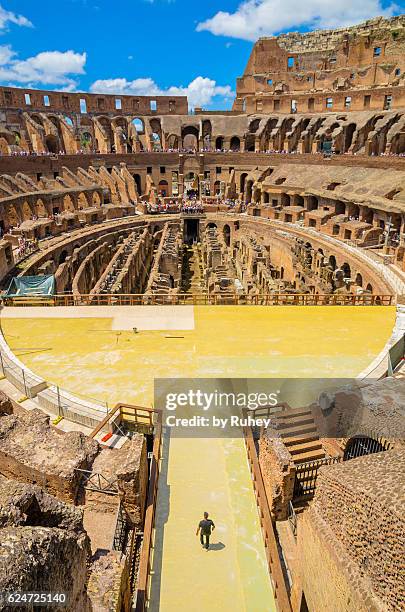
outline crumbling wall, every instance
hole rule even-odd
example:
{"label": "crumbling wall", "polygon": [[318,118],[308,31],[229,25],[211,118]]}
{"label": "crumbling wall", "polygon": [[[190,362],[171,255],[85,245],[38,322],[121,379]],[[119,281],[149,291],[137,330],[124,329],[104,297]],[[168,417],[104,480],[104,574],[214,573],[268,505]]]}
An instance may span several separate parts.
{"label": "crumbling wall", "polygon": [[75,503],[80,483],[80,475],[76,469],[90,469],[94,459],[99,449],[98,443],[79,432],[71,432],[62,434],[50,426],[50,417],[39,410],[34,410],[17,416],[13,415],[4,416],[0,420],[0,474],[18,481],[41,485],[51,494],[64,501]]}
{"label": "crumbling wall", "polygon": [[405,486],[404,471],[405,449],[372,454],[331,466],[322,467],[319,471],[315,496],[310,508],[303,515],[298,531],[298,541],[303,590],[310,610],[332,610],[336,612],[369,612],[373,610],[398,610],[403,608],[405,600],[405,584],[400,575],[405,545],[405,523],[403,515],[403,506],[405,498]]}
{"label": "crumbling wall", "polygon": [[[15,591],[37,591],[62,592],[67,594],[68,609],[86,612],[91,610],[86,590],[87,578],[87,564],[90,554],[89,538],[83,528],[81,511],[56,500],[42,491],[39,487],[10,481],[0,476],[0,536],[1,540],[0,559],[0,592]],[[44,610],[55,610],[55,604],[40,608]],[[33,605],[26,605],[23,609],[29,611],[34,610]]]}
{"label": "crumbling wall", "polygon": [[293,492],[295,476],[295,467],[289,452],[275,430],[268,428],[262,432],[259,442],[259,462],[265,486],[268,501],[272,515],[278,520],[285,520],[288,516],[288,505],[293,496]]}

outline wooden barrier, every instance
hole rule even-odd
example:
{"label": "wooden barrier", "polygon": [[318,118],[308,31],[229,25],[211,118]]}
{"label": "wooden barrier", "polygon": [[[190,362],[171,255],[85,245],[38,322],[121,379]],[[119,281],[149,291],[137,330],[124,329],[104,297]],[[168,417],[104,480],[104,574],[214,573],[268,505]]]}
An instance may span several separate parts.
{"label": "wooden barrier", "polygon": [[225,294],[207,294],[194,295],[188,294],[150,294],[94,294],[75,296],[71,294],[56,295],[51,298],[47,297],[42,298],[38,297],[8,298],[3,295],[4,306],[104,306],[125,305],[129,306],[142,305],[256,305],[275,306],[279,305],[314,306],[320,305],[327,306],[371,306],[378,305],[389,306],[395,304],[395,296],[388,294],[289,294],[267,294],[241,295],[233,293]]}
{"label": "wooden barrier", "polygon": [[257,502],[262,532],[269,571],[273,587],[275,600],[278,612],[292,612],[288,588],[281,564],[279,555],[275,528],[271,516],[265,489],[252,432],[250,427],[243,428],[245,442],[251,474]]}
{"label": "wooden barrier", "polygon": [[145,612],[149,594],[149,580],[151,565],[152,539],[155,522],[156,503],[157,495],[161,453],[162,416],[159,411],[155,427],[155,432],[153,448],[152,461],[150,471],[149,485],[146,510],[145,515],[143,540],[140,557],[137,586],[137,590],[135,612]]}

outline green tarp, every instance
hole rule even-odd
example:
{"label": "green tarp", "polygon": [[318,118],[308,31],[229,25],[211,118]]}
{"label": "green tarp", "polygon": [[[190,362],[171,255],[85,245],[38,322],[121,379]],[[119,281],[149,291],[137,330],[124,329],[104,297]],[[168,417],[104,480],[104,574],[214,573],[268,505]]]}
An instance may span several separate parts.
{"label": "green tarp", "polygon": [[14,277],[11,281],[7,291],[5,297],[42,296],[53,296],[55,292],[55,280],[53,275],[39,275],[37,276],[30,276]]}

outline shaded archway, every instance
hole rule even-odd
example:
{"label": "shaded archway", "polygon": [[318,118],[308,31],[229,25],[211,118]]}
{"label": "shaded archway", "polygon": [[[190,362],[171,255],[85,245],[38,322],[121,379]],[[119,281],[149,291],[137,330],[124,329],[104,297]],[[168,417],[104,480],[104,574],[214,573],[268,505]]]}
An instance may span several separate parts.
{"label": "shaded archway", "polygon": [[391,444],[387,441],[376,437],[376,438],[365,436],[355,436],[347,442],[344,452],[343,460],[345,461],[359,457],[384,451],[389,450]]}
{"label": "shaded archway", "polygon": [[66,194],[63,199],[63,207],[65,211],[72,211],[72,213],[75,209],[73,201],[70,195],[68,194]]}
{"label": "shaded archway", "polygon": [[223,228],[223,234],[225,243],[227,247],[230,247],[230,239],[231,233],[230,226],[227,224],[225,224]]}
{"label": "shaded archway", "polygon": [[159,183],[158,188],[159,194],[163,197],[165,197],[169,195],[168,188],[168,182],[165,180],[161,180]]}
{"label": "shaded archway", "polygon": [[93,206],[97,207],[101,206],[101,200],[100,196],[98,192],[94,192],[93,194],[92,201]]}
{"label": "shaded archway", "polygon": [[48,152],[54,153],[58,153],[59,151],[59,144],[58,139],[55,135],[51,134],[50,134],[46,136],[45,141],[46,146],[48,150]]}
{"label": "shaded archway", "polygon": [[24,201],[23,205],[22,206],[22,217],[23,221],[29,220],[31,219],[33,214],[30,206],[27,201]]}
{"label": "shaded archway", "polygon": [[233,151],[240,151],[240,138],[236,136],[234,136],[231,138],[230,145],[230,149]]}
{"label": "shaded archway", "polygon": [[222,150],[224,146],[224,139],[222,136],[218,136],[215,141],[215,149],[218,150]]}
{"label": "shaded archway", "polygon": [[181,135],[182,139],[182,147],[187,150],[198,150],[199,133],[197,128],[194,126],[187,126],[182,129]]}
{"label": "shaded archway", "polygon": [[82,192],[81,192],[78,197],[78,209],[80,210],[88,207],[88,204],[87,199],[84,193]]}
{"label": "shaded archway", "polygon": [[35,205],[35,210],[37,217],[47,217],[47,211],[43,202],[42,199],[38,199]]}
{"label": "shaded archway", "polygon": [[142,194],[141,181],[141,176],[137,173],[133,175],[133,176],[137,190],[137,192],[139,196]]}

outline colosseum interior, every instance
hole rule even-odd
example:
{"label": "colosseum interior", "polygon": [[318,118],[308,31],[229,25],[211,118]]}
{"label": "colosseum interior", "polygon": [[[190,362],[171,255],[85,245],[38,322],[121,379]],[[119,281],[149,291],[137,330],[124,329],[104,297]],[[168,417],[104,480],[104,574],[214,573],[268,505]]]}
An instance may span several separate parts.
{"label": "colosseum interior", "polygon": [[[405,609],[404,549],[405,263],[405,14],[389,19],[378,18],[353,27],[258,39],[237,85],[232,111],[188,111],[187,97],[91,94],[0,87],[0,279],[2,291],[0,350],[0,594],[35,592],[63,593],[65,599],[41,604],[48,610],[67,605],[70,611],[179,611],[378,612]],[[293,399],[282,395],[275,405],[244,406],[236,432],[225,434],[193,430],[189,435],[173,431],[159,394],[176,391],[176,378],[227,391],[244,379],[248,390],[262,379],[315,383]],[[207,507],[216,525],[206,557],[193,530]],[[19,610],[36,610],[35,603],[22,601]],[[0,610],[12,610],[11,600],[0,599]],[[177,414],[195,414],[189,405]]]}

